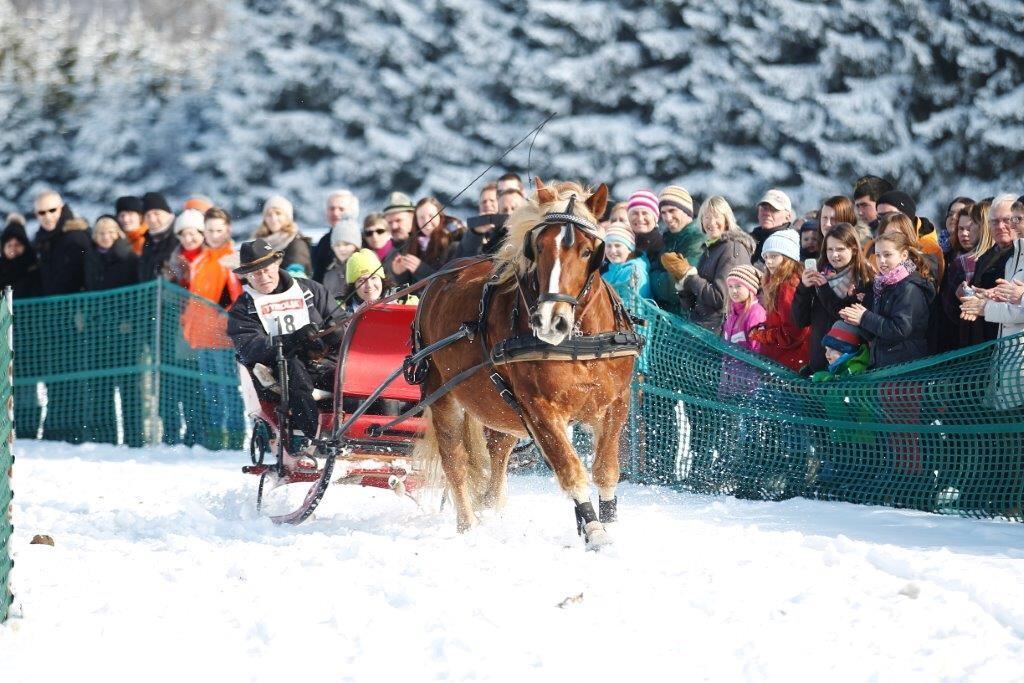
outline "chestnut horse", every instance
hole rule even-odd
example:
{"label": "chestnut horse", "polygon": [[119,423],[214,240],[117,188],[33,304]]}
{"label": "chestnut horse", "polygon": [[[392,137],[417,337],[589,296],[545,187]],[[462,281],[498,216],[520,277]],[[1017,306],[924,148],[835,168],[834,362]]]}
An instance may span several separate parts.
{"label": "chestnut horse", "polygon": [[[455,507],[458,531],[469,530],[477,521],[477,508],[502,506],[506,495],[508,457],[518,438],[531,437],[555,473],[561,488],[574,500],[578,527],[589,548],[611,542],[603,523],[614,521],[619,473],[619,437],[627,416],[637,346],[617,346],[575,361],[559,348],[611,338],[600,333],[618,332],[636,340],[631,323],[618,298],[597,272],[603,258],[603,240],[595,223],[605,210],[608,189],[603,184],[591,194],[575,183],[543,184],[538,178],[536,193],[508,218],[506,238],[493,261],[479,262],[434,280],[422,294],[418,316],[419,347],[442,340],[476,318],[475,333],[433,353],[423,392],[427,396],[483,360],[495,346],[511,339],[528,352],[512,362],[499,361],[477,370],[437,401],[429,411],[428,431],[416,450],[427,471],[439,458]],[[580,423],[593,427],[596,445],[592,474],[598,489],[600,518],[593,512],[588,474],[567,435],[569,425]]]}

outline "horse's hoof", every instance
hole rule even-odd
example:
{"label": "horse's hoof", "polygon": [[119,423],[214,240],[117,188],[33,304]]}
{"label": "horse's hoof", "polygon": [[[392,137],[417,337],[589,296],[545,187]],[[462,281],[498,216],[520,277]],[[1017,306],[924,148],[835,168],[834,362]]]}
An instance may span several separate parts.
{"label": "horse's hoof", "polygon": [[613,539],[601,522],[597,521],[588,522],[584,527],[584,535],[587,550],[596,550],[602,547],[613,543]]}

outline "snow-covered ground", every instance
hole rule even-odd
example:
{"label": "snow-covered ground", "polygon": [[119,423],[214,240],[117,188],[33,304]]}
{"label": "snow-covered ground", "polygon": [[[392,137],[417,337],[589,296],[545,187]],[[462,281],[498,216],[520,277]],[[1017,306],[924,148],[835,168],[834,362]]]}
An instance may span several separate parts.
{"label": "snow-covered ground", "polygon": [[[244,455],[169,448],[147,450],[18,442],[15,468],[14,615],[0,630],[0,682],[35,681],[630,681],[769,680],[876,681],[1021,680],[1024,662],[1024,524],[948,518],[914,512],[800,500],[764,503],[705,497],[632,485],[622,486],[615,545],[598,553],[584,552],[574,534],[571,509],[547,476],[514,476],[508,508],[468,535],[456,536],[451,513],[428,513],[386,491],[332,488],[315,518],[299,527],[278,528],[254,514],[255,480],[238,472]],[[28,544],[36,532],[53,535],[55,547]]]}

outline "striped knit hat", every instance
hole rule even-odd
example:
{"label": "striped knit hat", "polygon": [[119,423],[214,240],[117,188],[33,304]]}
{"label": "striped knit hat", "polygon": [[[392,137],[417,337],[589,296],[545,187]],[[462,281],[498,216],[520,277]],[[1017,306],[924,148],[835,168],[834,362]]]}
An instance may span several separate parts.
{"label": "striped knit hat", "polygon": [[760,274],[758,270],[751,265],[739,265],[730,270],[726,279],[726,285],[737,284],[745,287],[750,290],[752,294],[756,295],[760,288]]}
{"label": "striped knit hat", "polygon": [[843,353],[855,353],[863,342],[861,337],[859,328],[842,320],[837,320],[832,326],[829,331],[822,339],[822,345]]}
{"label": "striped knit hat", "polygon": [[635,236],[632,230],[627,224],[620,222],[614,222],[606,228],[604,239],[605,243],[617,243],[625,245],[631,253],[635,250]]}
{"label": "striped knit hat", "polygon": [[644,208],[651,211],[655,216],[656,220],[660,219],[660,213],[658,197],[651,190],[639,190],[630,195],[627,202],[627,210],[630,211],[637,207]]}
{"label": "striped knit hat", "polygon": [[693,203],[691,195],[686,189],[680,186],[670,185],[663,189],[659,197],[659,207],[670,206],[680,209],[690,217],[694,218]]}

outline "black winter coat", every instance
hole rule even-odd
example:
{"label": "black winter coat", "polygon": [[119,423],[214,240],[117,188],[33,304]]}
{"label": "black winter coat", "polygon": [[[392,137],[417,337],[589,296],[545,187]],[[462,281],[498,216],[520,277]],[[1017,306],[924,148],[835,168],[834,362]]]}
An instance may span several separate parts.
{"label": "black winter coat", "polygon": [[872,369],[920,359],[928,354],[928,333],[931,302],[935,295],[934,286],[916,272],[894,285],[884,288],[878,296],[869,298],[870,303],[860,322],[860,328],[870,343],[871,363]]}
{"label": "black winter coat", "polygon": [[168,228],[157,236],[150,232],[146,234],[143,248],[139,260],[139,281],[144,282],[157,279],[163,276],[165,266],[170,259],[175,249],[179,244],[172,229]]}
{"label": "black winter coat", "polygon": [[91,240],[86,230],[65,230],[65,222],[74,216],[66,204],[57,225],[53,231],[46,231],[39,229],[35,236],[34,246],[39,260],[42,294],[46,296],[77,293],[84,289],[84,276],[85,256],[91,247]]}
{"label": "black winter coat", "polygon": [[[258,362],[273,368],[275,364],[275,355],[273,338],[265,330],[257,314],[254,300],[249,288],[245,286],[245,291],[238,298],[229,310],[227,331],[241,363],[251,370]],[[340,314],[325,288],[314,281],[303,278],[294,278],[283,270],[280,274],[280,282],[274,293],[286,291],[296,280],[300,288],[304,293],[311,323],[322,325],[330,316]],[[342,335],[341,329],[323,338],[324,343],[331,349],[335,349],[340,343]]]}
{"label": "black winter coat", "polygon": [[139,257],[133,252],[129,243],[124,239],[118,239],[111,248],[104,253],[95,246],[86,254],[85,275],[85,288],[89,291],[104,290],[133,285],[139,283]]}
{"label": "black winter coat", "polygon": [[751,265],[751,254],[754,248],[753,238],[740,231],[726,231],[720,239],[710,246],[704,246],[696,274],[686,278],[678,285],[681,311],[689,313],[692,321],[709,330],[717,335],[721,334],[728,303],[726,280],[728,273],[737,265]]}
{"label": "black winter coat", "polygon": [[[828,284],[821,286],[810,288],[801,283],[797,287],[792,304],[792,320],[797,327],[810,327],[810,353],[808,365],[812,373],[827,369],[828,363],[825,357],[825,350],[821,342],[832,326],[839,318],[839,310],[860,301],[855,294],[841,299]],[[865,295],[864,300],[870,297],[870,283],[866,283],[857,290]]]}
{"label": "black winter coat", "polygon": [[770,230],[764,228],[759,225],[750,233],[756,245],[751,258],[751,263],[757,263],[762,260],[762,251],[764,243],[768,237],[777,232],[791,227],[792,223],[786,223]]}

